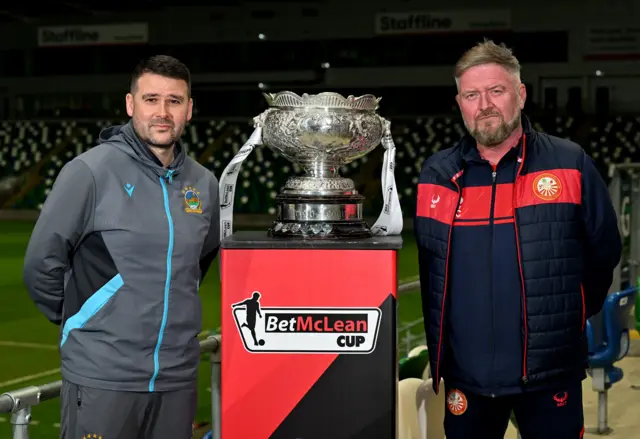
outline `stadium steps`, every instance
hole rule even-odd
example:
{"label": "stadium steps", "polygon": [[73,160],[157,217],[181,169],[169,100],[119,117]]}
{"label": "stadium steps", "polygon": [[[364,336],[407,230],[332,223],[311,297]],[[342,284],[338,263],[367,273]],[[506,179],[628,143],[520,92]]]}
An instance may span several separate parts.
{"label": "stadium steps", "polygon": [[20,191],[20,190],[24,185],[27,178],[26,173],[16,176],[12,176],[0,177],[0,208],[9,200]]}
{"label": "stadium steps", "polygon": [[223,146],[226,139],[232,135],[234,130],[232,125],[228,125],[221,135],[213,140],[201,154],[198,159],[198,162],[204,166],[206,166],[210,162],[210,158],[214,156],[215,152],[219,150]]}
{"label": "stadium steps", "polygon": [[23,174],[25,183],[18,192],[6,200],[2,206],[0,206],[1,209],[8,209],[13,207],[17,204],[33,190],[42,183],[41,171],[45,165],[49,163],[51,159],[57,155],[61,154],[70,146],[70,140],[76,136],[76,130],[74,129],[70,136],[64,141],[58,143],[39,161]]}
{"label": "stadium steps", "polygon": [[359,172],[352,177],[359,191],[365,198],[364,210],[368,213],[375,215],[378,206],[373,204],[383,204],[381,197],[382,191],[381,175],[384,151],[384,147],[380,147],[373,151],[368,156],[369,160],[359,167]]}

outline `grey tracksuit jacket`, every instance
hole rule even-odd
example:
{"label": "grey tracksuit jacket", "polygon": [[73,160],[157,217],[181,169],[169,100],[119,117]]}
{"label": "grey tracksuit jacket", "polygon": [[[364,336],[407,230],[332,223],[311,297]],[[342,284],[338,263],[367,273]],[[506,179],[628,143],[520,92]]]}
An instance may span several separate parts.
{"label": "grey tracksuit jacket", "polygon": [[44,205],[28,245],[24,267],[24,282],[34,303],[49,320],[61,326],[60,349],[63,378],[78,385],[113,390],[140,391],[170,391],[189,387],[196,378],[199,353],[197,335],[201,330],[201,303],[198,295],[199,285],[219,246],[219,219],[218,182],[211,172],[187,156],[183,147],[178,144],[175,161],[165,169],[138,136],[130,123],[109,128],[101,132],[99,145],[71,160],[61,170]]}

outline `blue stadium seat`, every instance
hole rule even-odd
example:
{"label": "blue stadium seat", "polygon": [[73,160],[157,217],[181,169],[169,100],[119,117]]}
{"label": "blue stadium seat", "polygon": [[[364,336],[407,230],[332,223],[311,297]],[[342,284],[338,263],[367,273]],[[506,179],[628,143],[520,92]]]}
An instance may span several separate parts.
{"label": "blue stadium seat", "polygon": [[609,294],[605,301],[602,311],[587,321],[586,330],[588,341],[588,354],[589,374],[592,378],[592,386],[594,391],[598,392],[598,422],[597,427],[591,431],[596,434],[609,434],[612,430],[608,425],[607,417],[608,391],[614,384],[622,380],[623,376],[623,370],[613,365],[628,354],[630,343],[631,311],[635,305],[637,293],[637,288],[630,288],[619,292]]}

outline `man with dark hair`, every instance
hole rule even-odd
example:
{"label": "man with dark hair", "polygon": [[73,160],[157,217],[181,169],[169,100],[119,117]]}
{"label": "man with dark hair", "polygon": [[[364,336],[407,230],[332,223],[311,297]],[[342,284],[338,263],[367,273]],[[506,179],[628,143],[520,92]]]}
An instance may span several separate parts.
{"label": "man with dark hair", "polygon": [[63,167],[45,203],[30,240],[24,263],[24,280],[31,298],[42,313],[52,322],[62,327],[60,346],[63,382],[61,394],[61,438],[99,437],[125,439],[154,438],[191,439],[197,400],[196,386],[202,311],[198,292],[200,284],[219,248],[219,216],[218,183],[214,175],[187,155],[179,140],[192,114],[189,70],[178,60],[164,55],[144,60],[135,70],[125,106],[131,119],[126,125],[109,127],[100,134],[99,145],[73,159]]}
{"label": "man with dark hair", "polygon": [[606,185],[588,154],[574,142],[536,131],[523,112],[527,88],[521,83],[519,62],[507,47],[487,41],[467,51],[456,65],[457,102],[468,133],[456,146],[436,153],[424,162],[418,187],[415,227],[417,242],[425,328],[435,392],[440,391],[440,379],[444,380],[447,408],[444,424],[447,439],[477,438],[503,439],[512,410],[524,439],[578,439],[584,436],[582,381],[586,376],[587,344],[585,326],[587,319],[600,311],[612,282],[613,272],[621,257],[622,242],[613,205]]}
{"label": "man with dark hair", "polygon": [[187,86],[187,96],[191,98],[191,77],[190,72],[185,65],[173,57],[165,55],[157,55],[141,61],[135,68],[132,75],[130,87],[130,91],[133,95],[137,91],[139,78],[145,74],[154,74],[170,78],[181,80],[185,82]]}

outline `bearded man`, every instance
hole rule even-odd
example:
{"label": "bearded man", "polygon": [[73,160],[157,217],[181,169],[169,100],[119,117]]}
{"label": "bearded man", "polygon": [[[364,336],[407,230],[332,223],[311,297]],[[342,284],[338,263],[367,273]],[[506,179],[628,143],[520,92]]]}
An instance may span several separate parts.
{"label": "bearded man", "polygon": [[60,327],[60,348],[63,383],[61,394],[61,439],[96,437],[127,439],[191,438],[197,403],[197,370],[200,356],[197,336],[201,329],[202,312],[198,288],[219,247],[219,221],[218,182],[212,173],[189,157],[179,140],[192,114],[191,82],[189,69],[179,61],[169,56],[155,56],[141,62],[134,70],[130,91],[126,96],[126,108],[131,120],[125,125],[106,128],[100,135],[99,145],[69,161],[61,170],[45,203],[29,242],[24,265],[24,280],[31,298],[46,318]]}
{"label": "bearded man", "polygon": [[587,342],[585,331],[586,320],[600,311],[611,284],[613,272],[620,259],[622,246],[616,215],[606,186],[592,160],[578,144],[536,131],[522,111],[526,98],[526,87],[520,80],[520,65],[509,48],[486,40],[467,51],[456,64],[455,77],[458,92],[456,99],[468,132],[455,147],[436,153],[424,162],[418,187],[415,233],[418,245],[422,303],[434,388],[437,393],[443,378],[446,395],[445,435],[449,439],[476,437],[502,439],[513,411],[523,439],[579,439],[583,434],[582,380],[586,377]]}

